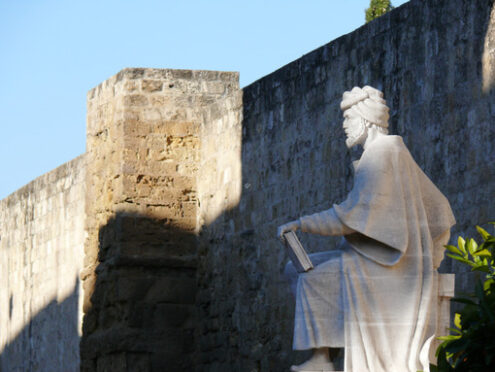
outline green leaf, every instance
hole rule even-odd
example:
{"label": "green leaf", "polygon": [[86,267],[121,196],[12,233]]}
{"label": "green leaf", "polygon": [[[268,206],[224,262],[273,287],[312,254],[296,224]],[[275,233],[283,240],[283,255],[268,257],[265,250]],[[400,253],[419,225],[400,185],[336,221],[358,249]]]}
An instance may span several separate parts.
{"label": "green leaf", "polygon": [[485,240],[487,240],[490,236],[490,234],[485,230],[481,227],[480,226],[476,226],[476,228],[478,232],[483,238]]}
{"label": "green leaf", "polygon": [[448,328],[449,331],[456,333],[459,335],[463,334],[462,333],[459,329],[453,328]]}
{"label": "green leaf", "polygon": [[484,291],[489,291],[490,287],[494,282],[495,284],[495,280],[493,279],[489,279],[487,280],[483,283],[483,287]]}
{"label": "green leaf", "polygon": [[451,252],[459,255],[462,256],[462,252],[456,247],[452,245],[445,245],[445,248],[449,251]]}
{"label": "green leaf", "polygon": [[485,273],[477,276],[482,279],[477,281],[474,294],[457,294],[464,297],[457,297],[450,300],[462,304],[462,309],[454,316],[454,328],[449,329],[451,335],[438,337],[442,341],[436,351],[437,361],[437,372],[466,371],[484,371],[491,370],[495,361],[495,305],[495,237],[479,226],[476,229],[484,240],[480,245],[472,238],[457,237],[458,247],[450,245],[445,247],[447,256],[471,267],[472,271]]}
{"label": "green leaf", "polygon": [[443,341],[451,341],[459,339],[462,336],[458,335],[449,335],[447,336],[440,336],[436,338]]}
{"label": "green leaf", "polygon": [[466,246],[467,246],[467,249],[472,256],[476,250],[478,246],[475,240],[471,238],[472,239],[469,239]]}
{"label": "green leaf", "polygon": [[460,235],[458,238],[458,248],[465,254],[467,254],[465,247],[465,241]]}
{"label": "green leaf", "polygon": [[479,250],[475,252],[474,252],[473,256],[481,256],[485,255],[486,256],[491,257],[491,252],[487,249],[481,249],[483,250]]}
{"label": "green leaf", "polygon": [[470,265],[470,261],[469,261],[466,259],[465,258],[453,255],[453,254],[448,253],[446,254],[449,258],[450,257],[456,260],[467,264]]}
{"label": "green leaf", "polygon": [[488,267],[488,265],[482,265],[478,266],[474,267],[473,266],[472,271],[478,271],[488,273],[490,273],[490,271]]}
{"label": "green leaf", "polygon": [[471,238],[470,240],[471,242],[473,253],[477,252],[479,247],[478,243],[473,239]]}
{"label": "green leaf", "polygon": [[454,325],[458,328],[460,329],[462,328],[461,323],[461,317],[460,313],[455,313],[454,321]]}

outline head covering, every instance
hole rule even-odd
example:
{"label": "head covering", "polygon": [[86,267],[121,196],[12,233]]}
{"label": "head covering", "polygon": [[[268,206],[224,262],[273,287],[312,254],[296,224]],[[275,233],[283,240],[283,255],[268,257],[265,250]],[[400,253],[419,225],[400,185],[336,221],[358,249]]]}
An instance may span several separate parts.
{"label": "head covering", "polygon": [[368,121],[379,126],[386,128],[388,127],[389,109],[386,104],[386,102],[383,98],[383,93],[380,91],[370,86],[366,86],[362,88],[355,87],[350,91],[344,92],[342,101],[340,106],[343,111],[345,111],[351,108],[355,112]]}

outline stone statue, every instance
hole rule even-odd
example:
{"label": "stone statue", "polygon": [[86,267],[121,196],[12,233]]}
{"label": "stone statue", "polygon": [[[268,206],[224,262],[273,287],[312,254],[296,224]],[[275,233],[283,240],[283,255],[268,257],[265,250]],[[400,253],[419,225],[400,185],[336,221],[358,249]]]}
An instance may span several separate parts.
{"label": "stone statue", "polygon": [[346,372],[414,372],[428,369],[428,349],[435,332],[437,268],[443,257],[443,247],[449,240],[451,227],[456,223],[448,201],[416,164],[400,136],[388,135],[388,108],[381,92],[373,87],[366,86],[343,93],[342,107],[347,148],[362,144],[364,150],[355,167],[353,188],[345,200],[329,209],[285,224],[278,228],[279,238],[285,232],[299,229],[303,232],[332,236],[344,236],[338,249],[309,255],[316,268],[299,275],[290,262],[285,270],[296,298],[296,306],[293,345],[294,350],[313,350],[313,355],[306,363],[291,367],[291,371],[334,371],[328,350],[345,347],[344,368]]}

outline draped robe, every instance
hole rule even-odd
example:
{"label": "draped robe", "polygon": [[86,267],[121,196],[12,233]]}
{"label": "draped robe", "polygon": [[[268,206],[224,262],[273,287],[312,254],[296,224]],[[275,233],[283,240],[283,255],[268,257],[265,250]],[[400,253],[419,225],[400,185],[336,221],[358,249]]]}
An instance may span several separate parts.
{"label": "draped robe", "polygon": [[309,255],[317,264],[312,271],[297,275],[289,263],[286,271],[295,283],[296,309],[293,347],[297,350],[324,347],[345,347],[345,371],[350,372],[415,372],[429,367],[424,356],[435,330],[436,310],[436,267],[433,256],[443,256],[443,245],[447,243],[451,226],[456,223],[448,201],[416,164],[400,136],[382,136],[371,143],[364,151],[356,168],[353,187],[345,201],[328,210],[300,218],[301,230],[324,235],[345,235],[338,250]]}

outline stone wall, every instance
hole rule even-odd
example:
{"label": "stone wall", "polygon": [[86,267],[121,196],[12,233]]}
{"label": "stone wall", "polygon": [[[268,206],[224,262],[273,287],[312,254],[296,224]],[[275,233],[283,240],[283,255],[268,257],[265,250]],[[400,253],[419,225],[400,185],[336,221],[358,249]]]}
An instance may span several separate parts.
{"label": "stone wall", "polygon": [[77,371],[79,366],[79,341],[82,316],[80,303],[79,272],[82,266],[84,235],[84,201],[85,157],[81,156],[38,178],[0,202],[0,371]]}
{"label": "stone wall", "polygon": [[[82,276],[85,294],[83,336],[81,347],[82,371],[140,370],[161,371],[182,371],[192,368],[197,334],[198,310],[195,304],[198,284],[196,279],[198,244],[198,232],[203,221],[223,212],[220,208],[235,196],[235,187],[229,187],[231,178],[240,180],[240,135],[232,139],[232,145],[215,142],[215,133],[231,132],[232,120],[240,120],[238,73],[198,71],[146,69],[125,69],[88,93],[87,146],[88,167],[86,204],[88,237],[85,244],[85,266]],[[237,151],[237,162],[219,158],[219,163],[226,171],[215,174],[215,154],[224,148],[223,156]],[[210,206],[207,212],[202,212],[200,199]]]}
{"label": "stone wall", "polygon": [[[293,363],[301,362],[305,355],[291,352],[294,301],[281,274],[288,258],[275,236],[277,226],[300,216],[329,208],[333,203],[342,201],[352,185],[350,162],[360,154],[346,151],[339,106],[342,93],[354,86],[371,85],[383,90],[391,110],[390,133],[401,135],[418,163],[450,200],[458,222],[452,235],[474,235],[473,224],[483,224],[494,219],[491,202],[495,193],[495,142],[494,44],[494,28],[493,1],[433,0],[416,0],[405,4],[384,16],[314,51],[243,89],[242,194],[238,207],[226,212],[204,230],[216,230],[206,250],[201,251],[200,262],[205,263],[199,275],[202,287],[198,297],[199,305],[204,308],[202,322],[209,325],[200,338],[198,353],[202,359],[197,371],[284,371]],[[441,269],[445,272],[457,272],[457,290],[467,290],[474,280],[464,269],[446,260]],[[312,252],[332,248],[335,240],[304,235],[301,240]]]}
{"label": "stone wall", "polygon": [[[302,215],[322,210],[343,199],[352,185],[351,162],[360,152],[345,149],[340,102],[343,91],[368,84],[383,90],[391,110],[390,133],[401,135],[418,163],[450,200],[458,221],[452,235],[472,235],[474,224],[483,224],[492,219],[490,201],[495,191],[495,130],[492,123],[495,118],[495,17],[492,0],[412,0],[384,16],[312,52],[239,91],[237,73],[183,70],[125,69],[88,93],[87,154],[42,177],[0,202],[0,328],[1,368],[9,370],[76,370],[79,362],[77,354],[79,303],[85,312],[80,352],[82,371],[142,370],[147,371],[283,371],[306,356],[291,351],[294,302],[281,272],[289,257],[275,237],[277,226]],[[457,290],[469,289],[474,278],[462,268],[447,259],[441,267],[443,272],[457,272]],[[334,239],[303,235],[303,242],[312,252],[334,248]],[[80,302],[77,275],[84,249],[81,277],[85,300]]]}

